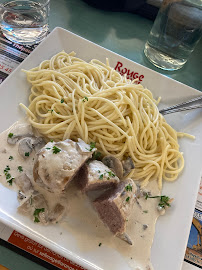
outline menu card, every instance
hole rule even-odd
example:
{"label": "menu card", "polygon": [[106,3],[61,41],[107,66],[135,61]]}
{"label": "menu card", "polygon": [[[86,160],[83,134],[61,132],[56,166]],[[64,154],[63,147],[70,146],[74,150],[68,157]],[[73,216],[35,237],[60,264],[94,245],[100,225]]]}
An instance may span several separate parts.
{"label": "menu card", "polygon": [[[1,223],[0,224],[0,239],[4,240],[0,242],[0,246],[5,241],[21,249],[22,250],[27,251],[22,255],[26,256],[27,252],[44,261],[53,265],[58,269],[78,270],[82,269],[85,270],[84,268],[63,257],[29,238],[12,229]],[[193,214],[193,219],[188,242],[183,265],[181,270],[195,270],[202,267],[202,181],[199,188],[198,197],[196,203],[195,210]],[[7,77],[34,49],[38,45],[29,46],[25,46],[13,43],[5,38],[0,31],[0,83],[4,81]],[[38,258],[36,262],[41,262]],[[0,267],[1,270],[1,264]]]}

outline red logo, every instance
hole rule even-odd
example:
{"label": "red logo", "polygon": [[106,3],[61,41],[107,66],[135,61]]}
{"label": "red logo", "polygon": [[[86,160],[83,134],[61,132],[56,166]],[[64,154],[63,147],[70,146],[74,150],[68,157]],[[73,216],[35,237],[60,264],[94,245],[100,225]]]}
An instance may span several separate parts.
{"label": "red logo", "polygon": [[141,83],[144,77],[144,75],[141,75],[137,72],[131,71],[125,67],[123,69],[123,64],[121,62],[117,62],[117,64],[115,68],[115,70],[119,72],[123,77],[124,74],[128,75],[126,77],[131,80],[138,79],[136,82],[138,84],[140,84],[140,81]]}

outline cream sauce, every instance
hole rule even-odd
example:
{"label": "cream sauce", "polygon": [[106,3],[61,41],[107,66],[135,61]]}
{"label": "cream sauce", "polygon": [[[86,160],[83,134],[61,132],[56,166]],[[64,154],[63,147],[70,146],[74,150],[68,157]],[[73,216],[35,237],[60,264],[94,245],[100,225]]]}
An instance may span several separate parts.
{"label": "cream sauce", "polygon": [[[129,266],[134,270],[149,270],[153,269],[150,260],[150,252],[155,230],[155,224],[159,214],[157,208],[159,200],[157,199],[146,199],[143,197],[137,199],[130,217],[127,222],[126,231],[134,244],[131,246],[117,237],[113,236],[107,227],[102,223],[97,214],[93,209],[91,204],[87,196],[78,191],[72,182],[62,196],[47,191],[37,186],[36,185],[33,180],[33,168],[35,157],[34,151],[30,154],[29,158],[25,159],[18,154],[17,145],[9,145],[7,142],[9,131],[24,121],[20,122],[17,122],[9,129],[3,132],[0,136],[0,182],[5,186],[18,191],[18,189],[14,182],[10,187],[4,174],[4,169],[9,165],[11,177],[16,177],[23,173],[18,170],[18,166],[22,166],[23,170],[31,180],[35,190],[36,190],[43,194],[49,207],[53,207],[53,203],[59,202],[66,206],[66,213],[61,222],[61,226],[64,226],[76,239],[81,250],[89,251],[94,249],[101,243],[103,244],[98,248],[110,247],[116,250],[122,255],[124,256]],[[147,187],[147,191],[151,191],[151,195],[159,195],[160,193],[157,185],[157,181],[152,181]],[[10,155],[14,159],[9,160]],[[27,124],[25,120],[25,128]]]}

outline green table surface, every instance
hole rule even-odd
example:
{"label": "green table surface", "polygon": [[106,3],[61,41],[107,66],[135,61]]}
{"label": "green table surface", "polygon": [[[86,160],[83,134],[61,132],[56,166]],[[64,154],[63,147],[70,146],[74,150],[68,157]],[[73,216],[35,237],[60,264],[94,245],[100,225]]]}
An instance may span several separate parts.
{"label": "green table surface", "polygon": [[[50,30],[53,30],[57,26],[62,27],[76,34],[128,58],[136,62],[163,74],[192,87],[201,91],[202,91],[202,59],[201,55],[202,47],[202,39],[198,44],[185,66],[180,70],[173,72],[167,72],[154,67],[145,57],[143,53],[144,45],[146,41],[153,23],[153,22],[143,17],[130,13],[110,12],[99,10],[87,5],[86,3],[80,0],[51,0],[50,21]],[[13,270],[41,270],[45,268],[6,248],[0,245],[0,264],[1,264]]]}

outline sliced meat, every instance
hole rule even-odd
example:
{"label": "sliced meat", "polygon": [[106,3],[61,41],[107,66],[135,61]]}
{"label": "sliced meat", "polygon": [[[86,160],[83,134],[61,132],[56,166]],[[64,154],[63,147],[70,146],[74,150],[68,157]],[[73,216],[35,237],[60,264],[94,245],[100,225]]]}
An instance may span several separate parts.
{"label": "sliced meat", "polygon": [[77,172],[80,168],[85,162],[87,160],[92,157],[93,152],[96,148],[93,149],[87,144],[81,140],[77,143],[69,139],[62,142],[50,142],[43,147],[38,153],[35,162],[33,172],[34,177],[34,181],[40,186],[49,191],[55,193],[61,193],[74,177]]}
{"label": "sliced meat", "polygon": [[81,190],[85,192],[90,191],[92,191],[106,189],[113,187],[115,187],[119,181],[119,179],[111,169],[110,169],[100,161],[94,160],[82,167],[79,171],[76,177],[76,180],[77,184]]}
{"label": "sliced meat", "polygon": [[129,179],[119,183],[115,189],[108,192],[96,199],[93,203],[94,208],[95,208],[104,224],[107,225],[111,232],[115,235],[119,236],[125,234],[127,220],[128,220],[132,210],[135,200],[135,196],[136,186],[133,181],[133,180]]}

